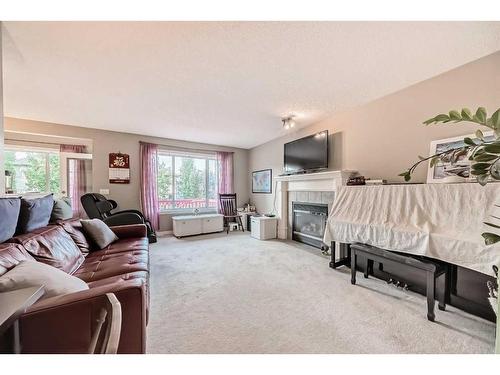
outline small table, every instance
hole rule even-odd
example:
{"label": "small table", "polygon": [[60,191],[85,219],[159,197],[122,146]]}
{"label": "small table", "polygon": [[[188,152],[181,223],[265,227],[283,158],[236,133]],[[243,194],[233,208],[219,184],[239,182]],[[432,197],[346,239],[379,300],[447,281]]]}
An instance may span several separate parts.
{"label": "small table", "polygon": [[18,319],[25,311],[42,297],[44,293],[44,289],[43,285],[38,287],[32,287],[15,290],[13,291],[0,293],[0,335],[3,335],[8,328],[12,326],[14,330],[13,345],[13,349],[15,354],[21,353],[21,348]]}

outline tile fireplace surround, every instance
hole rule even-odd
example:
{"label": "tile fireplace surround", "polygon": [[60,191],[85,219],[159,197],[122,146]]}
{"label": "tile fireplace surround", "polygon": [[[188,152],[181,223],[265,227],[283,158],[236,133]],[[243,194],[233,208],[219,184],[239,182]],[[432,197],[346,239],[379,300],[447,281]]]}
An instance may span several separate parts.
{"label": "tile fireplace surround", "polygon": [[339,186],[345,185],[347,180],[354,171],[346,170],[340,171],[332,171],[286,176],[279,176],[274,178],[276,185],[276,207],[278,214],[278,238],[283,239],[291,239],[292,217],[292,212],[291,207],[293,201],[307,203],[321,203],[328,204],[329,212],[333,203],[336,194],[335,193]]}

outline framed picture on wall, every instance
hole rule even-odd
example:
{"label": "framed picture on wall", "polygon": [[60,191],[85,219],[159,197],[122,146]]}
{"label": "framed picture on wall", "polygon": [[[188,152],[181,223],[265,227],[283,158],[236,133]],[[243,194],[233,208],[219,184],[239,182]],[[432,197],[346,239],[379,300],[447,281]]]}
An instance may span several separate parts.
{"label": "framed picture on wall", "polygon": [[[471,163],[468,159],[469,155],[461,155],[455,163],[439,161],[433,166],[431,168],[429,163],[427,178],[427,183],[442,183],[465,182],[474,182],[475,178],[470,173],[470,167]],[[467,135],[432,141],[430,145],[430,155],[465,146],[464,138],[468,137],[474,140],[478,140],[475,134],[467,134]],[[493,131],[483,133],[486,141],[494,140]]]}
{"label": "framed picture on wall", "polygon": [[252,193],[263,193],[272,194],[272,169],[263,169],[265,170],[253,171],[252,174]]}

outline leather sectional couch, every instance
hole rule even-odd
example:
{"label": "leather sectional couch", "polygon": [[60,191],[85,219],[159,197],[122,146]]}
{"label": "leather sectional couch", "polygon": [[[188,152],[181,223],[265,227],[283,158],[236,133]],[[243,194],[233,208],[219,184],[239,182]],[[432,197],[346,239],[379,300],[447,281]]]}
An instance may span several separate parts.
{"label": "leather sectional couch", "polygon": [[[98,296],[108,293],[114,293],[122,307],[122,328],[118,353],[144,353],[146,346],[146,329],[149,307],[149,247],[146,226],[142,224],[111,227],[119,239],[103,250],[94,250],[94,246],[84,233],[79,219],[58,222],[12,238],[5,243],[0,243],[0,276],[24,260],[36,260],[58,268],[81,279],[87,283],[89,289],[74,293],[42,299],[27,310],[19,319],[22,348],[22,353],[85,353],[89,346]],[[10,338],[6,334],[2,339],[2,351],[7,349]]]}

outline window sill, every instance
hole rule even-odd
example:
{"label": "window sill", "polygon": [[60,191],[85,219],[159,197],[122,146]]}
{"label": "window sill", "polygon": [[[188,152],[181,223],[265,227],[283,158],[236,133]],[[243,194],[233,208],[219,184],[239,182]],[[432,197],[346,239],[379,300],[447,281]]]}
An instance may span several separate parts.
{"label": "window sill", "polygon": [[[177,209],[163,210],[158,213],[161,215],[171,215],[190,214],[194,214],[194,210],[193,208],[190,208],[186,209]],[[200,214],[213,213],[217,213],[218,210],[215,208],[200,208],[199,211]]]}

